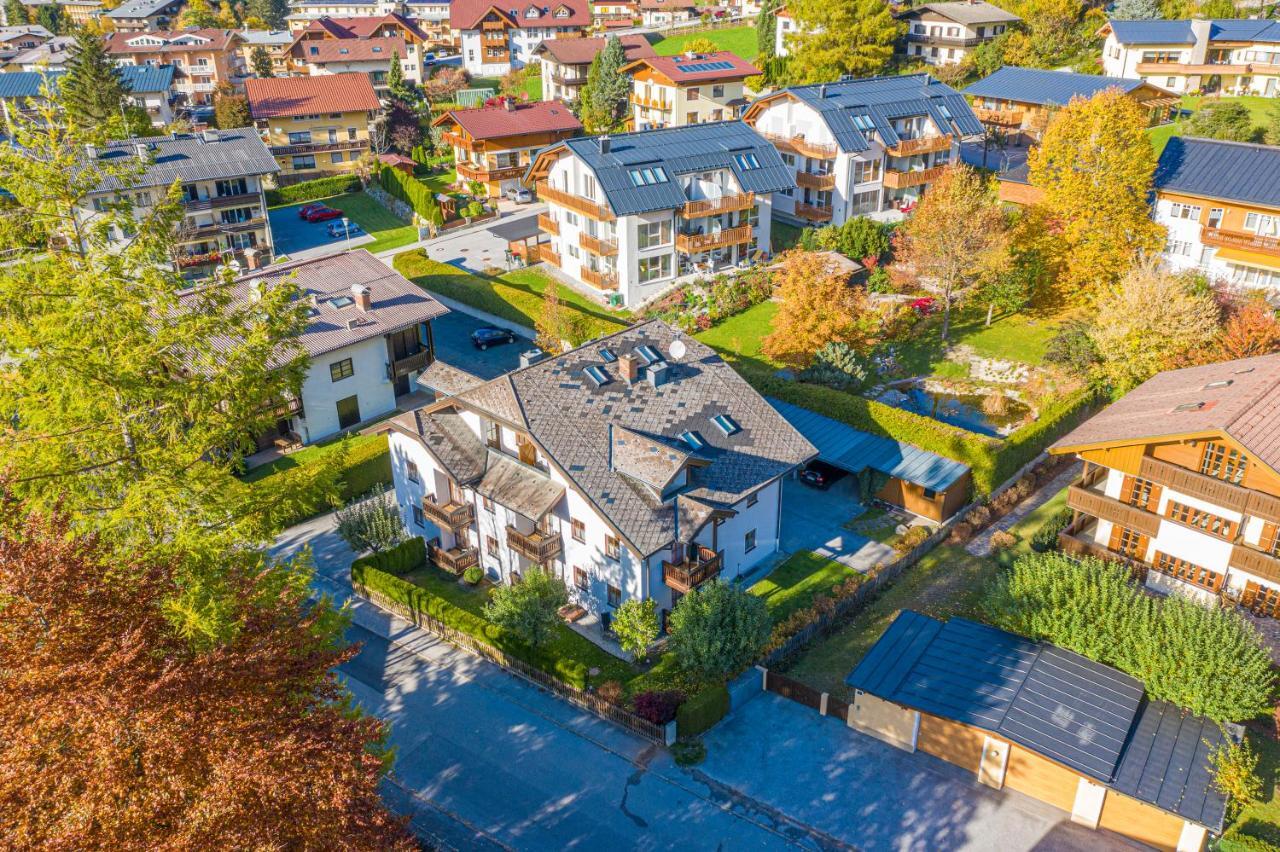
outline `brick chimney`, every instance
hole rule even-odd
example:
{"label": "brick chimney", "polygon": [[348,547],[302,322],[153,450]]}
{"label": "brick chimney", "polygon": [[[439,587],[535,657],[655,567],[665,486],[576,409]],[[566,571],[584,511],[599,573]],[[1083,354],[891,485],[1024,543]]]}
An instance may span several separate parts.
{"label": "brick chimney", "polygon": [[244,250],[245,262],[247,269],[251,270],[255,270],[259,268],[258,251],[256,248],[248,248]]}
{"label": "brick chimney", "polygon": [[634,384],[638,377],[639,366],[636,357],[631,354],[623,354],[618,357],[618,368],[623,379],[629,384]]}
{"label": "brick chimney", "polygon": [[516,100],[512,97],[506,97],[503,102],[505,110],[509,112],[515,112],[517,107]]}
{"label": "brick chimney", "polygon": [[358,283],[352,285],[351,290],[357,306],[361,312],[369,312],[372,308],[371,290],[366,286]]}

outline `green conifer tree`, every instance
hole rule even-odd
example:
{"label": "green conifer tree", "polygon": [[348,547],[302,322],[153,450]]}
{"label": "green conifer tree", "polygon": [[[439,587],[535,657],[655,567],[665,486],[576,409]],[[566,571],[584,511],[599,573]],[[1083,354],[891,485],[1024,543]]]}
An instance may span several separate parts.
{"label": "green conifer tree", "polygon": [[128,88],[117,65],[109,59],[102,38],[82,28],[76,32],[74,48],[66,64],[67,72],[59,82],[59,98],[65,109],[66,118],[77,127],[100,136],[111,133],[111,125],[122,120]]}

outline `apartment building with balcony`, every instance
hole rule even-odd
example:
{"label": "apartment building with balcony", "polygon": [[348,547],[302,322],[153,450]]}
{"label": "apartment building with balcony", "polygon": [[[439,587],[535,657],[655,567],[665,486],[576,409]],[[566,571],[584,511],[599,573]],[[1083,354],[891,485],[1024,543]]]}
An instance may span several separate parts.
{"label": "apartment building with balcony", "polygon": [[539,247],[539,257],[592,294],[629,308],[647,302],[672,286],[680,276],[735,267],[759,257],[769,249],[772,199],[795,184],[776,150],[743,122],[725,122],[569,140],[539,153],[528,177],[549,209],[539,219],[539,227],[551,240]]}
{"label": "apartment building with balcony", "polygon": [[670,27],[693,20],[698,16],[698,4],[693,0],[639,0],[637,5],[641,15],[642,23],[644,27],[657,29]]}
{"label": "apartment building with balcony", "polygon": [[917,61],[932,65],[959,64],[974,48],[999,36],[1022,19],[985,0],[962,0],[958,2],[925,3],[902,11],[896,17],[906,24],[906,31],[897,50],[910,61]]}
{"label": "apartment building with balcony", "polygon": [[[174,72],[173,66],[129,66],[122,69],[121,77],[129,93],[128,97],[131,103],[146,110],[154,127],[162,127],[174,121],[172,84]],[[44,98],[47,89],[56,93],[59,80],[64,72],[59,71],[14,71],[0,74],[0,111],[3,115],[6,131],[12,135],[14,117],[19,114],[38,121],[37,107]]]}
{"label": "apartment building with balcony", "polygon": [[520,5],[493,4],[487,0],[452,0],[450,12],[450,26],[459,33],[464,70],[473,75],[498,76],[520,68],[534,60],[536,48],[546,40],[581,37],[592,22],[588,0],[556,0],[549,4],[527,3]]}
{"label": "apartment building with balcony", "polygon": [[225,84],[239,87],[247,73],[242,51],[243,37],[235,30],[213,29],[189,29],[173,31],[151,31],[140,33],[111,32],[103,36],[108,54],[120,65],[172,65],[174,69],[173,90],[180,100],[190,105],[210,105],[218,85]]}
{"label": "apartment building with balcony", "polygon": [[[268,263],[274,258],[273,243],[263,185],[279,168],[262,140],[249,128],[231,130],[208,130],[200,133],[136,138],[85,148],[85,165],[125,165],[141,169],[140,177],[126,188],[110,177],[80,202],[77,213],[82,222],[90,222],[124,192],[132,203],[139,217],[163,198],[175,181],[181,184],[183,218],[178,227],[176,266],[189,279],[209,276],[217,266],[233,261],[243,269]],[[132,236],[117,229],[112,236],[121,244]]]}
{"label": "apartment building with balcony", "polygon": [[[540,61],[543,100],[558,100],[568,104],[575,101],[586,79],[592,59],[605,48],[607,38],[554,39],[543,42],[533,51]],[[642,35],[623,35],[618,37],[629,61],[656,56],[648,40]]]}
{"label": "apartment building with balcony", "polygon": [[1280,86],[1280,22],[1254,19],[1208,19],[1111,21],[1098,31],[1104,42],[1102,59],[1104,74],[1120,77],[1140,77],[1176,93],[1207,93],[1276,95]]}
{"label": "apartment building with balcony", "polygon": [[496,582],[514,582],[535,565],[562,579],[576,602],[603,617],[631,599],[653,600],[665,617],[683,594],[717,577],[728,582],[770,559],[779,546],[781,480],[816,454],[814,448],[710,348],[659,321],[649,321],[525,367],[393,419],[390,443],[395,491],[409,531],[427,537],[434,563],[455,572],[477,564]]}
{"label": "apartment building with balcony", "polygon": [[959,159],[959,147],[962,137],[983,134],[983,127],[962,95],[925,74],[843,80],[839,82],[787,88],[757,100],[747,110],[743,119],[776,146],[797,186],[775,196],[775,214],[806,224],[840,224],[854,216],[868,216],[882,220],[897,219],[910,210],[947,165]]}
{"label": "apartment building with balcony", "polygon": [[975,116],[987,127],[997,129],[1028,142],[1038,142],[1052,117],[1075,98],[1089,99],[1100,92],[1115,89],[1130,97],[1146,111],[1149,125],[1153,126],[1167,121],[1180,99],[1178,95],[1137,78],[1119,78],[1070,72],[1005,66],[986,77],[977,81],[961,92],[970,99]]}
{"label": "apartment building with balcony", "polygon": [[1159,373],[1054,444],[1049,452],[1075,455],[1086,463],[1083,477],[1067,491],[1074,519],[1059,539],[1065,550],[1125,563],[1154,590],[1181,593],[1209,603],[1221,598],[1269,618],[1280,614],[1280,449],[1277,413],[1280,409],[1280,355],[1269,355]]}
{"label": "apartment building with balcony", "polygon": [[1173,137],[1162,153],[1156,169],[1153,217],[1169,231],[1163,260],[1174,270],[1199,269],[1213,279],[1241,289],[1261,289],[1272,297],[1280,295],[1280,147],[1186,137]]}
{"label": "apartment building with balcony", "polygon": [[290,76],[289,51],[294,41],[294,34],[287,30],[251,30],[246,27],[238,32],[243,39],[240,50],[245,67],[252,71],[252,57],[255,49],[261,47],[267,54],[271,62],[273,76]]}
{"label": "apartment building with balcony", "polygon": [[250,113],[258,132],[279,164],[281,183],[289,183],[352,170],[357,162],[371,150],[370,126],[381,107],[367,73],[344,73],[340,74],[302,77],[254,79],[246,81],[245,88]]}
{"label": "apartment building with balcony", "polygon": [[310,21],[305,28],[297,32],[287,50],[290,72],[298,74],[329,74],[349,72],[367,73],[376,90],[384,94],[392,55],[398,56],[405,80],[419,86],[424,78],[423,56],[427,51],[428,36],[416,23],[403,15],[393,13],[380,16],[340,18],[323,17]]}
{"label": "apartment building with balcony", "polygon": [[627,28],[635,26],[641,21],[639,9],[637,0],[603,0],[603,2],[591,2],[592,24],[598,31],[605,31],[610,29]]}
{"label": "apartment building with balcony", "polygon": [[702,123],[726,121],[738,118],[746,105],[745,79],[763,73],[757,68],[727,50],[713,53],[644,57],[627,64],[622,70],[631,76],[632,126],[639,130],[685,126]]}
{"label": "apartment building with balcony", "polygon": [[435,360],[431,321],[449,311],[446,307],[363,249],[260,268],[233,281],[235,299],[244,303],[267,288],[286,287],[297,289],[298,298],[310,303],[310,322],[297,342],[310,361],[297,397],[281,401],[276,426],[256,439],[260,447],[309,444],[396,410],[397,398],[414,390],[416,377]]}
{"label": "apartment building with balcony", "polygon": [[557,101],[523,103],[504,97],[499,105],[449,111],[436,118],[432,125],[443,130],[443,139],[453,150],[457,175],[460,182],[480,181],[484,184],[489,198],[501,198],[509,188],[521,186],[525,175],[538,151],[582,132],[582,124],[565,105]]}
{"label": "apartment building with balcony", "polygon": [[153,31],[166,31],[175,23],[187,0],[128,0],[105,13],[116,31],[122,33],[135,33]]}

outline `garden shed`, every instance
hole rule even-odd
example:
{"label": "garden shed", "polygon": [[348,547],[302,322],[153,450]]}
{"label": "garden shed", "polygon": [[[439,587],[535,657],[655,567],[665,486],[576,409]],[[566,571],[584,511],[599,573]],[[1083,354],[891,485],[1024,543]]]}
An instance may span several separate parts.
{"label": "garden shed", "polygon": [[971,472],[967,465],[897,440],[871,434],[815,412],[771,397],[770,402],[819,452],[817,460],[859,477],[864,498],[873,497],[935,522],[943,522],[966,505],[971,485]]}

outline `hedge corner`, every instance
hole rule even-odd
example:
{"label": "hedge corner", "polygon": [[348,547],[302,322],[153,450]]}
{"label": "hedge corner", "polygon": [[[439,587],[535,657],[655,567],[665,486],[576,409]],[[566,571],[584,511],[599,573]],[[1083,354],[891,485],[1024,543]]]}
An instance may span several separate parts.
{"label": "hedge corner", "polygon": [[730,696],[726,685],[719,684],[706,687],[679,706],[676,717],[678,737],[682,738],[698,736],[711,728],[728,714],[730,707]]}

